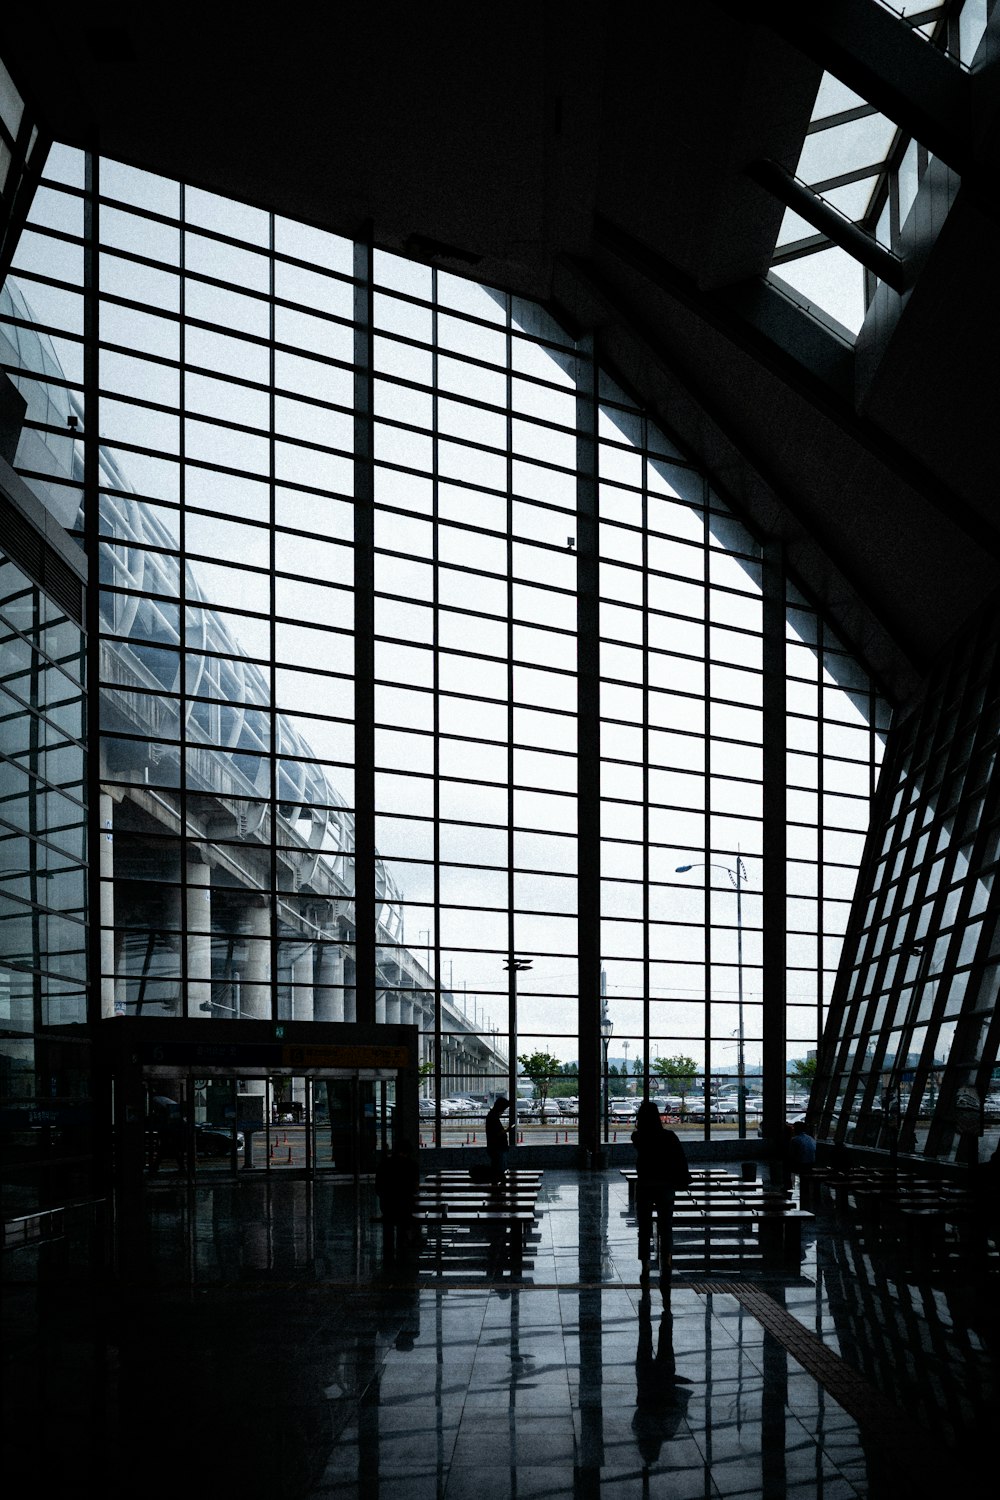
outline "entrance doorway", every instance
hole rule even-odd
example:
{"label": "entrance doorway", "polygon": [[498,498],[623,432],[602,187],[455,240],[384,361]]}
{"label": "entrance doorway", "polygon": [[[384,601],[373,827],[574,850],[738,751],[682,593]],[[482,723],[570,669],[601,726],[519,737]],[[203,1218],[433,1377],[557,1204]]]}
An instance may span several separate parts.
{"label": "entrance doorway", "polygon": [[388,1149],[397,1130],[397,1077],[382,1070],[332,1070],[307,1074],[290,1071],[253,1077],[216,1069],[210,1074],[175,1067],[143,1066],[145,1105],[145,1170],[147,1177],[202,1179],[247,1172],[362,1175],[374,1171],[376,1151]]}

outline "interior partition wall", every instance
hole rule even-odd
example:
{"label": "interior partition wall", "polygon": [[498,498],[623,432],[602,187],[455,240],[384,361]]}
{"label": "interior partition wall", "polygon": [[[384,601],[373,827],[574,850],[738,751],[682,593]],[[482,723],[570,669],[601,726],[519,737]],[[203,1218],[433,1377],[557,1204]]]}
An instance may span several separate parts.
{"label": "interior partition wall", "polygon": [[779,548],[754,534],[700,469],[603,366],[591,339],[570,334],[550,311],[427,265],[125,166],[54,146],[0,308],[5,362],[29,403],[17,462],[25,480],[84,545],[101,584],[94,625],[99,638],[101,962],[92,1015],[410,1023],[420,1027],[429,1119],[439,1132],[445,1095],[579,1094],[582,1137],[596,1140],[602,1071],[620,1094],[662,1093],[699,1130],[731,1129],[722,1106],[742,1082],[748,1131],[759,1123],[761,1060],[806,1089],[844,929],[889,711],[867,674],[796,585]]}

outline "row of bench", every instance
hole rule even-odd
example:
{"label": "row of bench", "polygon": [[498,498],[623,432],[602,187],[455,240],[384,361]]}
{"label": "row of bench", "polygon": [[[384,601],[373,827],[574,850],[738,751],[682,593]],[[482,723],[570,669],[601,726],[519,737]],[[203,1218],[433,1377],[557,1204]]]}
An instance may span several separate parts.
{"label": "row of bench", "polygon": [[969,1255],[989,1256],[991,1243],[1000,1244],[1000,1211],[964,1184],[913,1171],[861,1166],[843,1169],[817,1167],[811,1175],[802,1179],[802,1197],[815,1211],[826,1196],[839,1216],[850,1218],[879,1241],[886,1250],[899,1251],[913,1270],[928,1271],[942,1266],[951,1250],[961,1254],[964,1262]]}
{"label": "row of bench", "polygon": [[[767,1266],[797,1269],[801,1262],[803,1225],[813,1222],[814,1214],[795,1207],[788,1192],[773,1190],[761,1182],[747,1181],[721,1168],[694,1172],[690,1186],[676,1193],[673,1216],[675,1266],[690,1262],[701,1268],[755,1255]],[[475,1183],[467,1171],[455,1170],[429,1174],[420,1184],[414,1219],[435,1238],[438,1267],[442,1262],[446,1234],[451,1229],[461,1230],[468,1244],[484,1243],[492,1255],[501,1254],[515,1274],[523,1273],[526,1251],[537,1220],[537,1202],[543,1172],[520,1169],[510,1171],[499,1185]],[[634,1168],[621,1170],[628,1187],[629,1215],[634,1214],[636,1179]]]}
{"label": "row of bench", "polygon": [[[815,1220],[812,1212],[796,1207],[789,1191],[739,1177],[723,1169],[692,1170],[690,1186],[675,1192],[672,1219],[674,1267],[680,1268],[689,1263],[705,1268],[754,1255],[767,1267],[799,1268],[802,1256],[802,1228]],[[636,1207],[637,1174],[633,1168],[620,1170],[627,1184],[630,1215]]]}
{"label": "row of bench", "polygon": [[503,1254],[515,1275],[523,1273],[525,1254],[537,1214],[537,1199],[541,1184],[542,1171],[510,1170],[500,1185],[474,1183],[466,1170],[442,1171],[428,1175],[421,1183],[415,1214],[416,1222],[434,1234],[439,1267],[441,1263],[445,1231],[453,1227],[469,1231],[472,1238],[482,1238],[491,1252]]}

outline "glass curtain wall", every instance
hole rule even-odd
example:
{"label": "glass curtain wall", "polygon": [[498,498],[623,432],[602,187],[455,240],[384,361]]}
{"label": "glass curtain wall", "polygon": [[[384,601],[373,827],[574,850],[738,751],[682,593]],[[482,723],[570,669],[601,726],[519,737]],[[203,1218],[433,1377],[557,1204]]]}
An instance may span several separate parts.
{"label": "glass curtain wall", "polygon": [[[6,1222],[87,1193],[92,1187],[90,1049],[79,1033],[64,1029],[85,1021],[88,965],[85,740],[86,700],[84,635],[79,618],[81,586],[75,579],[76,610],[42,587],[5,547],[0,548],[0,1007],[0,1194]],[[3,501],[2,517],[9,544],[15,520]],[[70,575],[67,599],[74,593]]]}
{"label": "glass curtain wall", "polygon": [[[519,1058],[537,1055],[520,1090],[575,1096],[583,1032],[611,1023],[607,1058],[622,1092],[665,1091],[710,1129],[714,1093],[759,1068],[765,1017],[792,1001],[789,1053],[804,1062],[815,1049],[874,779],[885,712],[865,674],[777,565],[768,596],[788,625],[789,713],[764,735],[765,590],[761,543],[645,413],[544,310],[454,276],[170,181],[54,147],[4,311],[10,342],[44,329],[45,367],[8,357],[30,405],[18,466],[52,510],[75,518],[82,486],[89,499],[79,532],[100,562],[102,962],[100,1014],[412,1022],[420,1025],[436,1126],[445,1096],[518,1090]],[[765,764],[792,788],[787,877],[797,940],[765,997],[762,940]],[[100,248],[85,266],[85,218]]]}
{"label": "glass curtain wall", "polygon": [[996,768],[1000,715],[1000,657],[996,616],[990,611],[952,650],[921,703],[899,727],[887,765],[821,1066],[819,1098],[824,1129],[849,1142],[947,1158],[987,1156],[1000,1139],[1000,1079],[997,1068],[1000,955],[996,875],[1000,851],[1000,811]]}

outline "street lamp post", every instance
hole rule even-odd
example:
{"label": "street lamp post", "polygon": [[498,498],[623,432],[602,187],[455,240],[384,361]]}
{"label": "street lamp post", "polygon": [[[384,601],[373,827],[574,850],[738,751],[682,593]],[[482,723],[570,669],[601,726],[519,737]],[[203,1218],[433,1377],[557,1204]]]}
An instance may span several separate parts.
{"label": "street lamp post", "polygon": [[745,1076],[743,970],[742,945],[742,886],[747,877],[745,866],[738,852],[735,869],[729,866],[708,862],[699,862],[676,867],[676,873],[685,873],[697,868],[723,869],[737,892],[737,957],[738,979],[738,1134],[741,1139],[746,1138],[746,1099]]}
{"label": "street lamp post", "polygon": [[605,1007],[603,1011],[600,1023],[603,1051],[604,1107],[603,1115],[604,1123],[604,1143],[607,1147],[609,1140],[609,1089],[608,1060],[609,1046],[613,1032],[613,1023]]}

